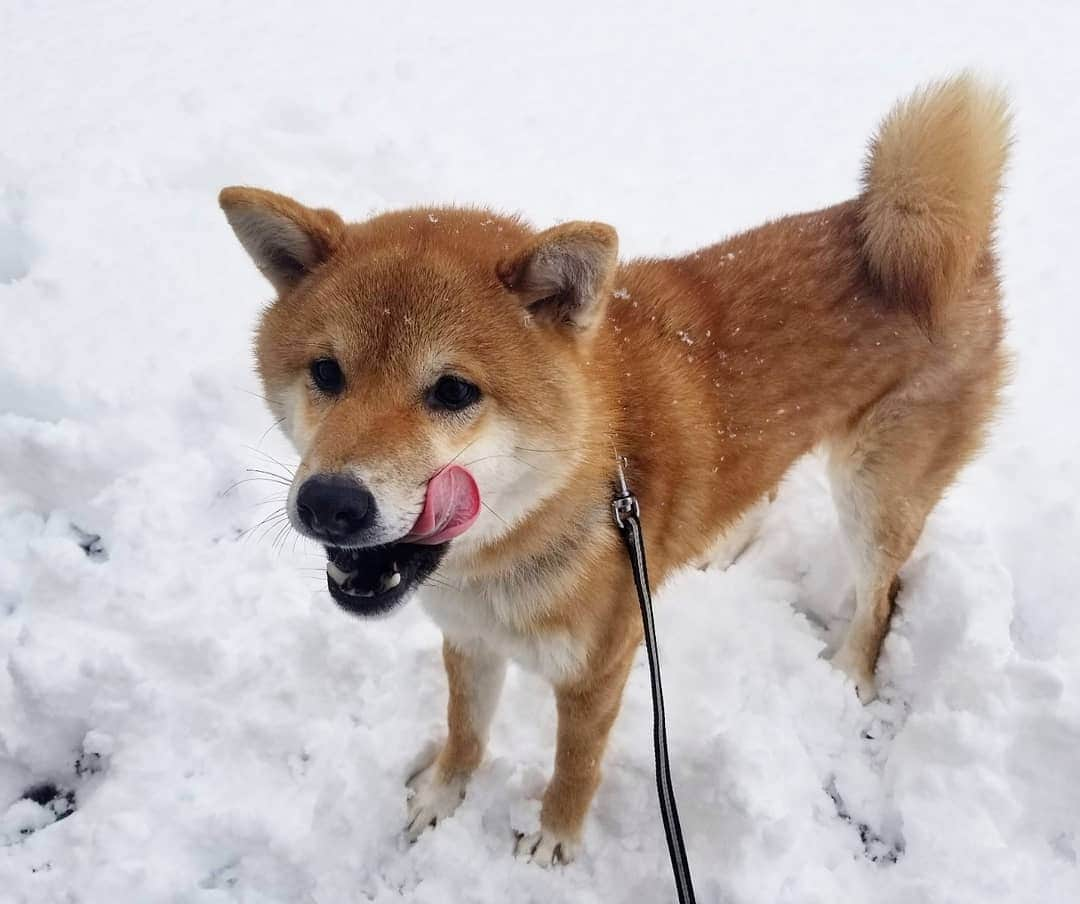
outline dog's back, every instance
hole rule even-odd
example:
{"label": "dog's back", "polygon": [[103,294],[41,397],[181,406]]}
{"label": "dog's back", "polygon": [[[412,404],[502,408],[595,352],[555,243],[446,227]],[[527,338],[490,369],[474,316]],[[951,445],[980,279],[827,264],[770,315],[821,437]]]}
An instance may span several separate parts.
{"label": "dog's back", "polygon": [[834,491],[857,571],[858,612],[847,641],[834,660],[854,678],[864,698],[873,694],[873,667],[887,622],[897,569],[908,557],[929,511],[961,465],[978,449],[1005,371],[999,289],[992,243],[993,216],[1008,144],[1008,118],[1002,97],[962,77],[926,89],[892,111],[871,146],[860,197],[821,211],[784,218],[682,258],[633,262],[619,270],[605,351],[613,360],[615,410],[621,413],[621,447],[630,453],[647,512],[658,576],[674,563],[702,558],[720,530],[773,488],[794,460],[818,445],[828,445]]}

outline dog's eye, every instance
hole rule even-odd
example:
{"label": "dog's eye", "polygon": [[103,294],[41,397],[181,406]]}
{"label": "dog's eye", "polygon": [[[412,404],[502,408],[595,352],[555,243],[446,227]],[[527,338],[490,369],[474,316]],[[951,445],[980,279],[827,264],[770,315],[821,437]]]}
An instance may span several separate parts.
{"label": "dog's eye", "polygon": [[330,395],[338,395],[344,388],[344,375],[337,361],[332,358],[320,358],[312,362],[310,366],[311,377],[316,387],[321,391]]}
{"label": "dog's eye", "polygon": [[453,411],[461,410],[475,403],[480,398],[480,391],[477,386],[461,378],[453,376],[443,376],[429,389],[427,401],[432,408]]}

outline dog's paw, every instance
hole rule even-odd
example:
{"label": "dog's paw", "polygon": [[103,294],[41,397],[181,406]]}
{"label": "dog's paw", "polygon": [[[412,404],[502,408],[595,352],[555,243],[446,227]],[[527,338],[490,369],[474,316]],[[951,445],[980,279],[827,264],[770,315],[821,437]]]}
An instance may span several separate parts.
{"label": "dog's paw", "polygon": [[444,782],[439,774],[437,761],[423,769],[407,781],[407,822],[404,832],[410,842],[415,842],[422,833],[453,813],[464,798],[467,782],[466,776],[458,776]]}
{"label": "dog's paw", "polygon": [[577,840],[549,830],[542,829],[538,832],[517,835],[514,851],[515,857],[524,862],[534,863],[546,868],[555,865],[567,864],[573,861],[578,853],[579,845]]}
{"label": "dog's paw", "polygon": [[848,647],[841,647],[831,659],[831,664],[849,678],[854,685],[859,700],[865,705],[876,699],[877,695],[877,688],[873,669],[867,662],[865,656],[852,652]]}

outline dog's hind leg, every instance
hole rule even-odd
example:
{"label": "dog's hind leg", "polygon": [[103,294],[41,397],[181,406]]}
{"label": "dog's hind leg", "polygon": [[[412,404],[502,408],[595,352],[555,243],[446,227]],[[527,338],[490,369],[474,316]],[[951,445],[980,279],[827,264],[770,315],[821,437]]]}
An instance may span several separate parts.
{"label": "dog's hind leg", "polygon": [[876,696],[875,668],[899,586],[898,571],[911,554],[930,511],[966,460],[975,452],[982,439],[982,427],[994,403],[996,382],[974,381],[947,399],[914,399],[897,391],[874,405],[846,435],[831,444],[829,459],[829,476],[841,526],[855,574],[856,609],[846,635],[832,660],[854,683],[861,701],[867,702]]}

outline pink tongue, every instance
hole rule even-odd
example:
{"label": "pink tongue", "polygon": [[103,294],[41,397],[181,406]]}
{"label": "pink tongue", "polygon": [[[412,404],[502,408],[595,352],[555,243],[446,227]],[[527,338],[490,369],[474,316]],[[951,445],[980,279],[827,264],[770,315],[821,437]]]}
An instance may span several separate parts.
{"label": "pink tongue", "polygon": [[440,471],[429,481],[423,510],[410,532],[403,540],[409,542],[434,545],[445,542],[463,533],[475,522],[480,510],[480,496],[478,488],[470,473],[462,467],[453,465]]}

